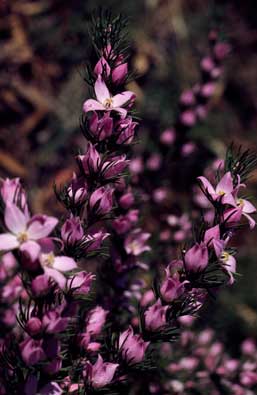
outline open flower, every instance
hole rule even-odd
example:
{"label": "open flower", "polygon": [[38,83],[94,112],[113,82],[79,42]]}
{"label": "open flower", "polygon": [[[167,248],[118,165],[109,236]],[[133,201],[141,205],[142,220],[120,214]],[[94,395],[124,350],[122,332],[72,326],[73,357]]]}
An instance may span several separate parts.
{"label": "open flower", "polygon": [[121,333],[119,337],[119,349],[121,350],[122,356],[127,362],[132,363],[137,363],[141,362],[144,358],[146,349],[150,343],[151,342],[145,342],[139,334],[134,334],[133,330],[134,329],[130,326],[127,330]]}
{"label": "open flower", "polygon": [[117,364],[112,363],[108,362],[103,362],[103,360],[100,354],[99,354],[97,360],[93,366],[90,362],[85,363],[87,364],[86,365],[84,373],[88,381],[92,386],[94,388],[101,388],[109,384],[113,379],[115,372],[119,365]]}
{"label": "open flower", "polygon": [[97,100],[91,99],[86,100],[83,106],[84,112],[95,111],[111,111],[113,110],[118,112],[121,116],[125,118],[127,114],[127,110],[122,107],[135,98],[135,94],[130,91],[125,91],[112,97],[105,83],[99,74],[95,84],[95,92]]}
{"label": "open flower", "polygon": [[9,232],[0,235],[0,250],[13,250],[30,241],[35,242],[39,240],[48,236],[52,231],[56,225],[58,221],[56,218],[43,215],[36,215],[30,218],[29,214],[24,213],[14,204],[7,202],[5,210],[4,220],[7,228]]}
{"label": "open flower", "polygon": [[223,204],[229,204],[233,205],[235,204],[235,200],[232,193],[234,192],[233,181],[232,176],[230,172],[227,172],[221,179],[217,185],[215,189],[211,184],[206,178],[202,176],[197,178],[201,181],[201,182],[206,192],[211,196],[213,200],[218,200]]}
{"label": "open flower", "polygon": [[63,272],[67,272],[77,268],[77,264],[76,263],[72,258],[65,256],[55,256],[53,252],[48,252],[50,253],[42,253],[39,258],[42,267],[46,275],[47,275],[54,280],[58,284],[60,288],[64,289],[66,284],[66,278],[63,274]]}

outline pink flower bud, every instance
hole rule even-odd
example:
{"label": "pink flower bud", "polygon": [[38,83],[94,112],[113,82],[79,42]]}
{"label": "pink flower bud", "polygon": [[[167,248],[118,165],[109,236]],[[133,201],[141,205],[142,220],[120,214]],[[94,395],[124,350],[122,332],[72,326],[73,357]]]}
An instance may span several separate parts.
{"label": "pink flower bud", "polygon": [[107,314],[108,314],[108,311],[104,310],[101,306],[97,306],[88,313],[86,329],[86,333],[87,332],[92,335],[96,335],[100,334],[105,323]]}
{"label": "pink flower bud", "polygon": [[120,120],[116,125],[117,137],[117,144],[126,144],[124,145],[130,144],[134,137],[135,131],[135,127],[136,127],[138,123],[133,121],[131,117],[128,117],[128,118]]}
{"label": "pink flower bud", "polygon": [[168,307],[169,306],[162,306],[160,299],[158,299],[156,303],[148,308],[144,314],[145,318],[145,322],[146,328],[147,329],[151,331],[156,331],[166,324],[166,314]]}
{"label": "pink flower bud", "polygon": [[128,192],[124,194],[123,194],[119,200],[119,205],[125,210],[130,208],[134,203],[134,196],[132,192]]}
{"label": "pink flower bud", "polygon": [[204,270],[206,267],[208,263],[208,249],[204,243],[199,244],[197,243],[190,249],[186,252],[185,257],[185,264],[186,270],[195,272]]}
{"label": "pink flower bud", "polygon": [[67,283],[67,287],[72,290],[73,290],[73,294],[85,294],[89,293],[92,281],[95,279],[95,275],[91,273],[84,272],[80,272],[76,274],[75,275],[75,276],[70,279],[68,279]]}
{"label": "pink flower bud", "polygon": [[93,135],[93,136],[97,137],[99,141],[102,141],[112,135],[113,127],[113,120],[109,115],[109,113],[105,113],[102,118],[99,119],[97,112],[93,112],[93,114],[90,119],[89,122],[89,127],[90,131]]}
{"label": "pink flower bud", "polygon": [[114,84],[118,85],[123,84],[128,74],[128,65],[126,62],[115,67],[112,73],[112,80]]}
{"label": "pink flower bud", "polygon": [[34,336],[40,333],[42,328],[42,323],[40,319],[36,317],[31,317],[26,324],[26,330],[29,334],[30,336]]}
{"label": "pink flower bud", "polygon": [[215,65],[212,58],[209,55],[208,57],[204,57],[201,62],[201,66],[202,70],[204,70],[206,72],[211,72],[213,68],[214,70]]}
{"label": "pink flower bud", "polygon": [[167,276],[165,280],[162,284],[160,291],[163,299],[167,302],[170,302],[178,298],[184,293],[185,289],[185,282],[180,283],[179,276],[176,272],[172,277]]}
{"label": "pink flower bud", "polygon": [[93,173],[97,173],[99,171],[99,167],[101,162],[101,159],[99,154],[95,147],[90,143],[88,143],[88,147],[86,152],[85,155],[80,155],[79,154],[78,159],[81,163],[83,169],[86,175],[89,175]]}
{"label": "pink flower bud", "polygon": [[191,90],[187,90],[183,92],[180,97],[180,103],[185,106],[191,106],[195,104],[195,96],[193,91]]}
{"label": "pink flower bud", "polygon": [[83,229],[81,225],[79,217],[70,217],[72,218],[66,220],[61,229],[61,233],[62,239],[67,245],[73,245],[77,242],[81,241],[82,238],[84,234]]}
{"label": "pink flower bud", "polygon": [[121,155],[121,156],[112,157],[112,158],[106,160],[103,164],[101,170],[102,174],[105,179],[111,178],[117,176],[124,171],[124,170],[127,166],[129,162],[130,161],[126,160],[126,156],[125,155]]}
{"label": "pink flower bud", "polygon": [[130,328],[120,334],[119,339],[119,349],[121,350],[122,356],[128,363],[137,363],[141,362],[144,358],[146,349],[150,343],[151,342],[144,342],[144,341],[140,335],[135,335],[132,327],[128,327]]}
{"label": "pink flower bud", "polygon": [[102,56],[97,63],[94,69],[94,72],[97,77],[99,76],[97,75],[103,75],[105,77],[109,77],[111,70],[111,69],[108,63],[104,57]]}
{"label": "pink flower bud", "polygon": [[86,378],[91,384],[93,388],[100,388],[104,387],[110,383],[113,379],[115,372],[117,369],[119,365],[117,364],[112,363],[108,362],[103,362],[103,360],[100,354],[99,354],[97,360],[93,366],[90,362],[87,362],[85,367],[84,374]]}
{"label": "pink flower bud", "polygon": [[37,297],[46,295],[49,291],[49,278],[47,275],[43,274],[36,277],[32,280],[32,284],[31,286],[33,294]]}
{"label": "pink flower bud", "polygon": [[195,112],[191,110],[187,110],[183,112],[182,112],[180,116],[180,120],[182,124],[188,127],[191,127],[195,125],[196,121],[196,119]]}
{"label": "pink flower bud", "polygon": [[171,129],[167,129],[161,134],[160,139],[161,143],[166,144],[164,145],[169,145],[173,144],[176,138],[176,133],[174,129],[172,127]]}
{"label": "pink flower bud", "polygon": [[89,205],[90,209],[94,211],[97,215],[104,215],[108,214],[111,210],[113,206],[113,189],[108,188],[104,187],[100,187],[94,191],[90,197],[89,201]]}
{"label": "pink flower bud", "polygon": [[40,361],[44,360],[46,357],[44,350],[42,348],[42,342],[38,340],[33,340],[32,338],[28,338],[25,340],[19,345],[22,358],[26,364],[28,366],[37,364]]}

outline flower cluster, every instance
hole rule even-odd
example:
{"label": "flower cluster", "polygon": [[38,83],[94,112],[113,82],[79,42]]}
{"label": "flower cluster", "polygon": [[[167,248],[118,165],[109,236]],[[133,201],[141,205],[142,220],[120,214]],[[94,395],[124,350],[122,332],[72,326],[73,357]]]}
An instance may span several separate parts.
{"label": "flower cluster", "polygon": [[[94,96],[83,103],[82,130],[88,141],[84,151],[76,156],[78,168],[68,184],[55,190],[58,199],[67,210],[62,219],[40,214],[31,215],[26,194],[19,179],[0,181],[2,232],[0,236],[0,250],[3,254],[0,267],[1,295],[0,317],[7,330],[0,343],[0,394],[42,394],[46,395],[110,393],[123,394],[136,384],[144,386],[142,371],[151,373],[153,367],[152,352],[159,343],[172,342],[177,339],[181,320],[198,312],[210,292],[217,292],[219,287],[233,283],[236,270],[236,263],[230,242],[244,216],[253,229],[255,222],[250,214],[255,212],[254,206],[240,194],[246,174],[251,170],[247,155],[234,161],[230,157],[219,171],[214,185],[204,177],[199,177],[202,195],[208,200],[213,215],[199,226],[195,234],[190,234],[191,225],[187,215],[167,218],[169,224],[179,223],[184,233],[176,236],[178,242],[186,237],[188,241],[178,257],[165,266],[165,277],[158,278],[159,268],[154,269],[153,290],[148,286],[147,279],[153,268],[149,260],[143,260],[144,252],[152,253],[148,244],[151,234],[139,225],[140,212],[137,206],[138,200],[132,188],[128,171],[130,163],[130,146],[134,138],[137,124],[132,113],[136,95],[124,87],[130,78],[123,34],[124,23],[121,17],[114,18],[108,13],[97,17],[92,33],[96,59],[88,65],[86,79],[94,90]],[[219,67],[208,58],[203,65],[204,72],[214,79],[219,77]],[[240,382],[244,386],[247,380],[255,382],[254,369],[249,369]],[[217,63],[222,57],[217,43],[213,48]],[[160,189],[155,198],[161,200],[166,192]],[[206,97],[211,88],[207,86],[200,93]],[[158,157],[148,164],[155,168]],[[184,99],[184,105],[191,105],[190,99]],[[17,325],[13,320],[17,313]]]}

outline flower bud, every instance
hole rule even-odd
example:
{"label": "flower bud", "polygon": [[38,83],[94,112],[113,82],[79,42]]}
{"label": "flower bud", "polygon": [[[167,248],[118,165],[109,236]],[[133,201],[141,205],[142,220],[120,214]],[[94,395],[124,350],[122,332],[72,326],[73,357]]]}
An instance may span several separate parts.
{"label": "flower bud", "polygon": [[42,328],[42,323],[40,319],[36,317],[31,317],[26,324],[26,330],[29,334],[30,336],[34,336],[40,333]]}
{"label": "flower bud", "polygon": [[186,252],[185,257],[185,266],[187,271],[191,271],[195,272],[204,270],[206,267],[208,263],[208,249],[204,243],[199,244],[197,243],[190,249]]}

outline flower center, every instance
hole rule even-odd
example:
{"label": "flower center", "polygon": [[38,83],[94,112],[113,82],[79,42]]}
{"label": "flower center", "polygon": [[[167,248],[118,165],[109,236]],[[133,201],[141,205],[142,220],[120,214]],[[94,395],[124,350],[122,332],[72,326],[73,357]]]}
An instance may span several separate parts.
{"label": "flower center", "polygon": [[20,232],[17,236],[17,241],[18,239],[19,243],[23,243],[27,241],[28,240],[28,236],[27,232],[23,231],[25,232]]}
{"label": "flower center", "polygon": [[243,199],[237,199],[237,206],[242,207],[244,206],[244,202]]}
{"label": "flower center", "polygon": [[42,254],[42,262],[43,266],[52,266],[54,262],[55,257],[53,252],[52,252],[48,254]]}
{"label": "flower center", "polygon": [[223,262],[227,262],[229,258],[229,256],[230,256],[228,252],[224,251],[221,255],[221,259]]}
{"label": "flower center", "polygon": [[108,109],[112,108],[113,102],[112,98],[107,98],[103,103],[104,107],[107,109]]}
{"label": "flower center", "polygon": [[221,190],[218,192],[218,195],[222,196],[225,195],[225,191]]}

